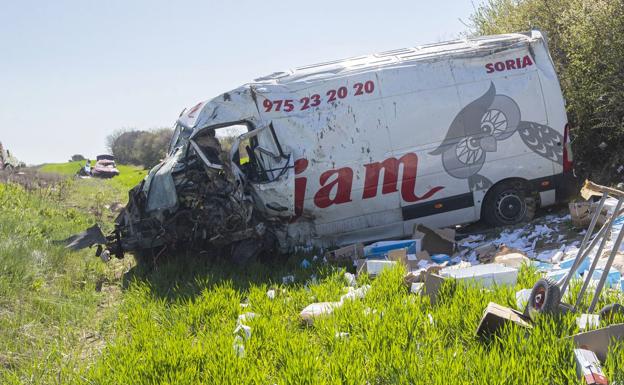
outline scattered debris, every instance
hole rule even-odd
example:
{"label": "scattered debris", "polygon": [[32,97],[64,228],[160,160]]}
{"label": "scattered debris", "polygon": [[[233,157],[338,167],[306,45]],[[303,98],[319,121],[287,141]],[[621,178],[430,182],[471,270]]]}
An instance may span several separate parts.
{"label": "scattered debris", "polygon": [[305,269],[309,268],[311,265],[311,264],[307,259],[303,259],[300,264],[301,267]]}
{"label": "scattered debris", "polygon": [[476,331],[476,335],[482,337],[488,336],[493,334],[505,324],[510,322],[522,327],[528,328],[532,328],[531,321],[521,313],[513,309],[502,306],[492,302],[490,302],[486,308]]}
{"label": "scattered debris", "polygon": [[346,300],[362,299],[370,288],[370,285],[365,285],[357,289],[350,287],[348,289],[348,293],[341,296],[340,301],[336,302],[325,302],[313,303],[305,307],[300,314],[302,321],[308,325],[312,325],[315,318],[328,315],[332,313],[334,309],[342,306]]}
{"label": "scattered debris", "polygon": [[455,250],[455,230],[451,229],[432,229],[421,224],[414,225],[413,238],[414,239],[420,242],[420,246],[417,251],[425,250],[432,255],[436,254],[453,255]]}
{"label": "scattered debris", "polygon": [[276,293],[274,289],[269,289],[267,292],[267,297],[272,300],[275,298]]}
{"label": "scattered debris", "polygon": [[508,267],[501,264],[493,263],[491,264],[478,265],[462,268],[445,268],[440,271],[441,276],[458,280],[475,282],[485,287],[489,287],[495,285],[515,285],[518,274],[518,269]]}
{"label": "scattered debris", "polygon": [[234,337],[233,348],[234,352],[237,357],[241,358],[245,357],[245,352],[244,341],[242,337],[238,335]]}
{"label": "scattered debris", "polygon": [[600,319],[599,315],[595,314],[581,314],[576,320],[577,325],[581,331],[585,331],[591,329],[595,329],[599,328],[600,324]]}
{"label": "scattered debris", "polygon": [[344,339],[349,337],[351,335],[347,332],[338,332],[335,334],[335,338],[340,339]]}
{"label": "scattered debris", "polygon": [[235,329],[233,333],[234,334],[243,337],[247,340],[247,339],[251,338],[252,333],[251,331],[251,327],[247,326],[243,324],[239,323]]}
{"label": "scattered debris", "polygon": [[608,385],[608,380],[603,372],[595,353],[589,350],[583,349],[574,349],[575,360],[576,364],[577,374],[579,378],[583,379],[583,383],[589,385]]}
{"label": "scattered debris", "polygon": [[328,262],[340,263],[341,262],[352,262],[356,260],[364,257],[364,247],[362,243],[358,243],[340,248],[326,253],[325,257]]}
{"label": "scattered debris", "polygon": [[392,268],[396,265],[396,261],[382,260],[366,260],[366,271],[370,276],[375,277],[380,274],[383,270]]}
{"label": "scattered debris", "polygon": [[[592,218],[597,210],[598,203],[596,202],[583,201],[585,202],[573,202],[569,203],[569,208],[573,225],[578,228],[585,228],[589,227]],[[597,220],[597,225],[600,226],[604,225],[606,223],[608,214],[606,209],[602,209],[600,215]]]}
{"label": "scattered debris", "polygon": [[345,272],[344,277],[347,282],[347,285],[351,287],[356,287],[357,285],[357,281],[355,275],[348,272]]}
{"label": "scattered debris", "polygon": [[293,275],[288,275],[283,277],[282,278],[283,285],[284,284],[294,283],[295,281],[295,276]]}
{"label": "scattered debris", "polygon": [[331,314],[335,308],[341,306],[342,302],[321,302],[317,303],[313,303],[307,306],[301,311],[300,316],[303,321],[309,325],[313,325],[314,319],[320,316],[327,315]]}
{"label": "scattered debris", "polygon": [[258,314],[251,312],[248,312],[241,314],[238,316],[237,323],[241,324],[247,321],[254,319],[258,317]]}
{"label": "scattered debris", "polygon": [[613,339],[619,341],[624,340],[624,323],[621,324],[616,324],[594,330],[579,333],[569,337],[573,339],[576,346],[580,348],[589,350],[595,353],[600,362],[605,362],[607,357],[609,345]]}

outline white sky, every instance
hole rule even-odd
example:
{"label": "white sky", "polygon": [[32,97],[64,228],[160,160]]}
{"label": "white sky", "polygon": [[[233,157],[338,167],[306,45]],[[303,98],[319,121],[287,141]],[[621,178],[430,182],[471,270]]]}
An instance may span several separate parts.
{"label": "white sky", "polygon": [[72,154],[79,153],[91,158],[105,150],[105,136],[121,128],[147,129],[172,125],[181,110],[266,74],[303,65],[392,49],[457,38],[466,28],[459,19],[466,21],[474,8],[471,0],[407,1],[325,1],[175,1],[154,0],[146,1],[13,1],[3,0],[0,5],[0,140],[19,158],[29,164],[67,161]]}

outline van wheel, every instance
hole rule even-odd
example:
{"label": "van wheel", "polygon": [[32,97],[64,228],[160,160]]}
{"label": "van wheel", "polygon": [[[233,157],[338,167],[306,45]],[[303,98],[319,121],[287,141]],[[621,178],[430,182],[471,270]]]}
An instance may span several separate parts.
{"label": "van wheel", "polygon": [[537,206],[537,200],[534,194],[530,192],[526,185],[523,181],[516,180],[502,183],[494,186],[487,194],[482,210],[482,216],[486,222],[492,226],[499,226],[512,225],[529,221],[534,217]]}

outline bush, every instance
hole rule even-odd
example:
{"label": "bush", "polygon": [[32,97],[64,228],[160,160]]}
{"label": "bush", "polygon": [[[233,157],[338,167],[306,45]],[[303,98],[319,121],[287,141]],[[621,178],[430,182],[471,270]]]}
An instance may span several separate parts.
{"label": "bush", "polygon": [[[557,70],[567,104],[568,114],[575,140],[573,147],[575,153],[577,170],[583,174],[602,182],[616,182],[617,168],[624,163],[624,155],[618,150],[624,142],[624,84],[624,12],[624,2],[607,0],[489,0],[476,10],[470,19],[473,34],[482,35],[525,31],[536,28],[546,33],[551,54]],[[603,151],[599,146],[602,142],[608,145]]]}
{"label": "bush", "polygon": [[80,161],[85,161],[86,159],[83,155],[79,154],[74,154],[76,155],[72,155],[69,161],[71,162]]}
{"label": "bush", "polygon": [[147,168],[150,168],[157,164],[166,154],[167,148],[172,135],[172,130],[167,127],[148,131],[134,130],[122,130],[110,135],[107,139],[107,145],[110,151],[115,157],[117,162],[124,164],[142,165]]}

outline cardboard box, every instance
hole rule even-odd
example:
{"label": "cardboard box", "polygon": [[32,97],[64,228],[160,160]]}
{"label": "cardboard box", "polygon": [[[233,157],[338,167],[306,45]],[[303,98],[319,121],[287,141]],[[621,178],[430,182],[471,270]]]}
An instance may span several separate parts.
{"label": "cardboard box", "polygon": [[[578,228],[586,228],[590,225],[591,220],[597,209],[598,205],[596,202],[591,202],[587,201],[585,202],[579,202],[569,203],[569,209],[571,216],[571,220],[574,226]],[[606,222],[608,216],[607,211],[604,207],[596,222],[596,226],[600,227]]]}
{"label": "cardboard box", "polygon": [[490,302],[486,308],[476,331],[476,335],[481,337],[488,336],[493,334],[504,325],[508,323],[514,323],[519,326],[527,328],[532,328],[532,326],[529,318],[524,316],[523,314],[513,309],[502,306],[492,302]]}
{"label": "cardboard box", "polygon": [[451,256],[454,254],[455,248],[455,230],[451,229],[431,229],[421,224],[416,224],[414,227],[413,236],[412,238],[420,241],[421,250],[427,251],[430,255],[439,254],[445,254]]}
{"label": "cardboard box", "polygon": [[574,349],[577,375],[582,379],[584,384],[591,385],[608,385],[608,380],[605,375],[596,356],[592,351],[584,349]]}
{"label": "cardboard box", "polygon": [[589,350],[595,353],[598,359],[603,363],[606,359],[611,340],[617,340],[619,341],[624,340],[624,323],[620,324],[616,324],[603,328],[576,334],[566,338],[573,338],[575,345],[580,348]]}
{"label": "cardboard box", "polygon": [[325,254],[325,258],[330,262],[351,262],[364,257],[364,245],[361,243],[357,243],[348,246],[342,247],[336,250],[330,251]]}
{"label": "cardboard box", "polygon": [[430,271],[422,271],[417,274],[413,273],[408,273],[404,278],[404,282],[412,294],[426,295],[430,298],[430,302],[432,305],[436,303],[439,290],[445,280],[445,278],[434,273],[438,269],[433,269]]}

